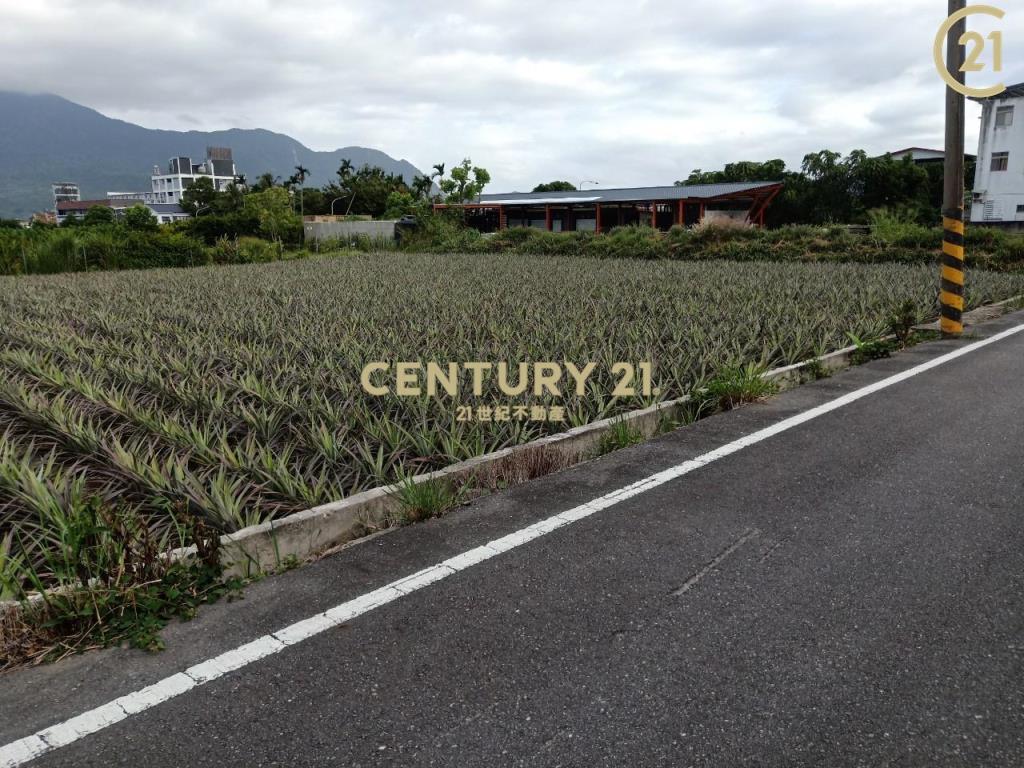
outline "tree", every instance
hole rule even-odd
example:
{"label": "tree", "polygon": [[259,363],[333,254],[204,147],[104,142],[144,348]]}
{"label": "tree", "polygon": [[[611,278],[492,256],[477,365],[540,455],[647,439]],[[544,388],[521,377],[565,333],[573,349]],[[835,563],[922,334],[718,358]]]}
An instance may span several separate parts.
{"label": "tree", "polygon": [[337,174],[343,185],[346,180],[352,176],[354,169],[353,164],[349,158],[344,158],[341,162]]}
{"label": "tree", "polygon": [[123,221],[127,228],[140,231],[154,231],[158,229],[158,221],[149,208],[144,205],[134,205],[125,212]]}
{"label": "tree", "polygon": [[409,193],[409,189],[401,175],[389,174],[379,167],[366,165],[353,172],[343,164],[338,173],[339,182],[324,187],[322,191],[326,202],[342,197],[347,203],[346,211],[359,215],[368,215],[378,218],[384,214],[388,206],[388,196],[395,192]]}
{"label": "tree", "polygon": [[304,216],[304,187],[306,179],[312,173],[306,168],[300,164],[294,167],[295,173],[292,178],[299,188],[300,206],[300,216]]}
{"label": "tree", "polygon": [[198,215],[200,211],[207,208],[212,209],[217,199],[218,193],[211,178],[206,176],[201,176],[193,181],[183,192],[179,204],[182,209],[194,216]]}
{"label": "tree", "polygon": [[681,186],[692,184],[711,184],[737,182],[782,181],[786,175],[785,161],[779,159],[774,159],[765,162],[743,161],[727,164],[722,171],[705,172],[700,169],[693,170],[685,181],[676,181],[675,186]]}
{"label": "tree", "polygon": [[216,212],[222,214],[230,213],[242,210],[244,206],[244,200],[246,192],[244,186],[239,184],[237,180],[227,186],[225,190],[217,194],[213,203],[213,207]]}
{"label": "tree", "polygon": [[434,185],[431,177],[423,175],[417,175],[413,180],[411,187],[414,197],[419,200],[427,200],[430,198]]}
{"label": "tree", "polygon": [[107,224],[112,224],[115,220],[115,215],[113,209],[107,206],[97,205],[88,209],[83,219],[83,224],[87,226],[91,226]]}
{"label": "tree", "polygon": [[865,158],[860,162],[857,192],[860,198],[858,207],[863,213],[880,208],[900,208],[915,220],[927,220],[929,216],[929,174],[923,167],[914,163],[909,155],[897,161],[888,155],[876,158]]}
{"label": "tree", "polygon": [[408,215],[414,215],[422,209],[422,201],[409,192],[404,192],[396,191],[389,194],[386,203],[386,208],[383,214],[383,218],[387,220],[398,219]]}
{"label": "tree", "polygon": [[301,232],[302,223],[292,210],[288,191],[280,186],[260,192],[251,193],[245,197],[245,211],[258,218],[260,234],[268,239],[279,242],[289,238],[296,229]]}
{"label": "tree", "polygon": [[764,181],[783,181],[783,190],[768,209],[767,220],[769,226],[792,224],[862,223],[867,221],[869,211],[883,207],[896,209],[924,223],[933,223],[938,211],[937,194],[941,200],[941,167],[936,178],[930,176],[929,171],[915,164],[909,159],[895,160],[888,156],[870,157],[862,150],[855,150],[846,156],[829,149],[805,155],[799,172],[787,171],[784,161],[776,159],[763,162],[742,161],[728,164],[721,171],[694,170],[686,180],[676,184],[709,184]]}
{"label": "tree", "polygon": [[[459,165],[452,169],[448,178],[440,178],[439,187],[446,197],[446,202],[453,204],[463,204],[478,200],[484,189],[491,179],[490,175],[484,168],[473,166],[471,159],[466,158]],[[440,167],[443,172],[443,164],[434,168]]]}
{"label": "tree", "polygon": [[258,177],[256,182],[253,186],[252,190],[256,192],[261,192],[272,188],[278,185],[280,181],[280,176],[275,176],[270,172],[265,172]]}
{"label": "tree", "polygon": [[551,181],[553,182],[543,183],[538,185],[531,191],[534,193],[555,192],[562,191],[576,191],[578,187],[567,181]]}
{"label": "tree", "polygon": [[305,212],[306,211],[311,215],[320,215],[329,213],[330,200],[327,200],[323,190],[315,187],[308,187],[303,191]]}

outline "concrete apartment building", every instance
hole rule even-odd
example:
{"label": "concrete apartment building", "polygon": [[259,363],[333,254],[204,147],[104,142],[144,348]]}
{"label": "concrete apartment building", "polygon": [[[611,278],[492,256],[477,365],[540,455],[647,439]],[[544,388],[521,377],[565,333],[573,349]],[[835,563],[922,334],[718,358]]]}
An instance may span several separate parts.
{"label": "concrete apartment building", "polygon": [[74,182],[53,182],[51,185],[55,210],[58,204],[65,202],[76,202],[81,200],[80,189],[78,184]]}
{"label": "concrete apartment building", "polygon": [[230,147],[207,147],[207,157],[201,162],[194,165],[191,158],[183,156],[171,158],[168,163],[167,172],[162,172],[158,166],[154,166],[151,180],[153,203],[178,203],[185,189],[201,177],[210,177],[216,190],[222,191],[235,182],[237,175]]}

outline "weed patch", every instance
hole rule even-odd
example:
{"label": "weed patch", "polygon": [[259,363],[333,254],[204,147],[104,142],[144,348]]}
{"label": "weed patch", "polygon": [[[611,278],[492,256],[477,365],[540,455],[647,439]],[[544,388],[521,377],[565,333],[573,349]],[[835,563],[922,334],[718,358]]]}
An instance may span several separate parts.
{"label": "weed patch", "polygon": [[860,365],[873,360],[888,358],[897,347],[893,341],[882,339],[865,340],[850,332],[848,335],[855,348],[851,355],[851,365]]}
{"label": "weed patch", "polygon": [[468,484],[453,488],[453,484],[445,480],[430,480],[416,483],[412,476],[406,476],[398,483],[393,495],[401,505],[401,515],[397,523],[402,524],[412,524],[441,516],[451,509],[461,504],[469,490]]}
{"label": "weed patch", "polygon": [[60,531],[60,545],[42,550],[46,554],[40,563],[10,556],[10,539],[0,573],[3,595],[18,601],[3,608],[0,614],[0,671],[27,663],[56,660],[80,651],[123,644],[153,652],[165,647],[159,633],[173,619],[190,620],[200,606],[237,593],[242,584],[237,580],[225,581],[220,560],[220,534],[194,517],[181,515],[179,544],[195,546],[195,557],[172,562],[167,556],[167,540],[158,540],[135,512],[92,502],[68,515],[67,523]]}
{"label": "weed patch", "polygon": [[602,434],[598,449],[598,455],[604,455],[639,443],[644,440],[643,434],[631,426],[629,422],[624,419],[619,419],[612,423],[608,429]]}
{"label": "weed patch", "polygon": [[763,365],[751,364],[727,367],[708,383],[706,390],[707,398],[722,410],[731,410],[741,405],[758,401],[777,392],[779,386],[774,382],[764,378],[766,369]]}

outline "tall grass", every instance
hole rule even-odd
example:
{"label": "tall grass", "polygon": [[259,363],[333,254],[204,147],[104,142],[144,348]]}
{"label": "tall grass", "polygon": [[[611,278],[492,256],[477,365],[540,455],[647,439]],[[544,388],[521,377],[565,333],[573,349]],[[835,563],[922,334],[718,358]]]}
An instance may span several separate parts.
{"label": "tall grass", "polygon": [[[847,227],[794,225],[771,230],[715,222],[687,228],[677,226],[662,234],[646,226],[618,227],[600,235],[589,232],[558,233],[529,228],[516,228],[485,235],[438,217],[403,244],[406,251],[440,253],[458,252],[577,256],[604,258],[761,261],[938,264],[942,238],[941,228],[920,226],[898,211],[881,210],[872,212],[871,232],[868,236],[852,234]],[[1013,271],[1024,271],[1024,236],[995,229],[967,226],[968,263],[979,268]]]}

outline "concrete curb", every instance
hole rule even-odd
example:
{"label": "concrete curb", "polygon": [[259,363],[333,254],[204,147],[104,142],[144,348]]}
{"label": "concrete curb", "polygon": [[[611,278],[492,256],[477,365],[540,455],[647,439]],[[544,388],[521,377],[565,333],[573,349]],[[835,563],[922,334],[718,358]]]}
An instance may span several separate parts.
{"label": "concrete curb", "polygon": [[[229,575],[244,576],[280,569],[286,563],[304,559],[393,525],[402,515],[403,507],[396,495],[400,489],[396,484],[373,489],[276,520],[267,522],[221,537]],[[493,487],[500,481],[509,487],[597,457],[602,439],[613,427],[624,423],[647,439],[657,434],[666,421],[674,421],[694,399],[690,396],[684,397],[578,427],[533,441],[461,462],[437,471],[412,477],[409,481],[417,484],[439,481],[461,486],[474,480]],[[851,346],[821,357],[765,372],[764,377],[777,383],[781,391],[804,383],[807,369],[816,364],[828,374],[848,367],[856,347]],[[518,468],[538,464],[552,468],[547,471],[517,475]],[[171,557],[185,557],[193,553],[187,549],[174,551]]]}
{"label": "concrete curb", "polygon": [[[964,313],[963,320],[964,326],[973,325],[1000,317],[1005,314],[1020,308],[1024,308],[1024,295],[1019,295],[994,304],[982,306]],[[937,320],[930,323],[915,326],[915,330],[927,330],[936,331],[940,330],[940,324]]]}

